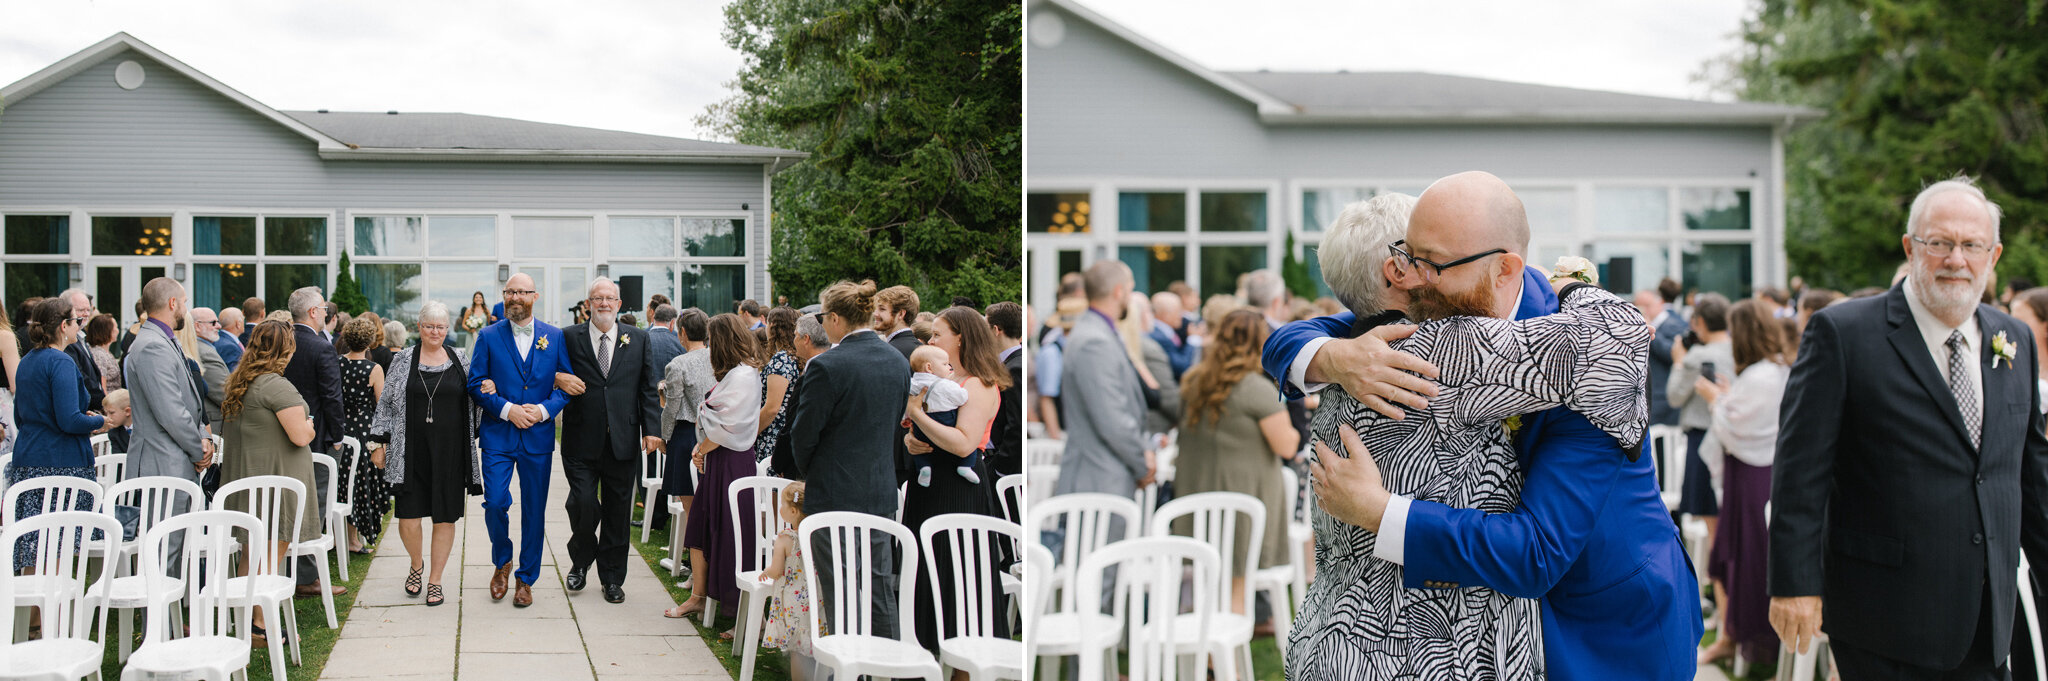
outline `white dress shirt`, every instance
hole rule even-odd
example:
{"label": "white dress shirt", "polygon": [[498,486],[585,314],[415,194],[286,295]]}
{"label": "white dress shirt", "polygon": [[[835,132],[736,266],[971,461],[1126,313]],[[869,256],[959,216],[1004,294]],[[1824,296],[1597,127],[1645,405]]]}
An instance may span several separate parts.
{"label": "white dress shirt", "polygon": [[1923,305],[1912,282],[1909,278],[1904,287],[1911,314],[1926,344],[1931,357],[1944,382],[1950,381],[1949,364],[1950,353],[1947,347],[1948,339],[1958,329],[1962,330],[1967,355],[1963,363],[1978,405],[1984,405],[1981,362],[1982,331],[1973,306],[1970,319],[1960,327],[1951,327],[1939,319]]}
{"label": "white dress shirt", "polygon": [[609,331],[600,331],[596,325],[592,324],[589,328],[591,335],[591,346],[594,357],[598,355],[600,349],[607,343],[613,344],[614,358],[616,358],[617,344],[622,329],[615,324]]}

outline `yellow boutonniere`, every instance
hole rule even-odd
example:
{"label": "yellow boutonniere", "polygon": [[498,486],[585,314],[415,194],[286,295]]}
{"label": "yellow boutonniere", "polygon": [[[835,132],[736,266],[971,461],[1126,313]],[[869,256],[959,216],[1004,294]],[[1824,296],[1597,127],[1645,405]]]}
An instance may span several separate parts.
{"label": "yellow boutonniere", "polygon": [[1999,359],[2004,359],[2007,367],[2011,367],[2016,353],[2016,347],[2004,331],[2000,331],[1992,339],[1991,345],[1995,356],[1993,362],[1995,369]]}
{"label": "yellow boutonniere", "polygon": [[1554,270],[1549,277],[1553,284],[1565,279],[1570,279],[1598,286],[1597,269],[1591,261],[1585,258],[1576,256],[1562,256],[1557,261]]}
{"label": "yellow boutonniere", "polygon": [[536,340],[536,348],[540,350],[546,350],[548,346],[548,341],[547,337],[541,337]]}
{"label": "yellow boutonniere", "polygon": [[630,344],[630,336],[622,334],[620,339],[619,344],[622,347]]}
{"label": "yellow boutonniere", "polygon": [[1511,436],[1523,426],[1519,415],[1515,415],[1503,420],[1502,424],[1505,428],[1507,433]]}

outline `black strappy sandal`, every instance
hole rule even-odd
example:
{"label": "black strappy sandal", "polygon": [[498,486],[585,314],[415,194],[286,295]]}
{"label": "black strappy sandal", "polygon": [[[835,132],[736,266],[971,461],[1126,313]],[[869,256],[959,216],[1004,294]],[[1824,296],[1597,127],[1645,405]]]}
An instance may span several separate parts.
{"label": "black strappy sandal", "polygon": [[445,603],[445,599],[442,585],[436,584],[426,584],[426,595],[425,604],[428,606],[438,606]]}
{"label": "black strappy sandal", "polygon": [[411,569],[408,577],[405,583],[404,590],[409,597],[417,597],[421,595],[422,575],[422,569]]}

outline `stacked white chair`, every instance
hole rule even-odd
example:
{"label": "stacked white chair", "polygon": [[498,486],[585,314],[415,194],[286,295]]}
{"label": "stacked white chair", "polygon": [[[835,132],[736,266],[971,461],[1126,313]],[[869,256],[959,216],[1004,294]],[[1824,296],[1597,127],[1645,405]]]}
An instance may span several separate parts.
{"label": "stacked white chair", "polygon": [[[955,598],[949,609],[941,602],[936,629],[940,636],[940,662],[944,668],[966,671],[971,681],[1023,678],[1023,648],[1021,641],[995,635],[997,618],[1008,613],[997,613],[997,593],[1002,589],[994,582],[999,574],[999,558],[1022,541],[1022,527],[1008,521],[975,514],[945,514],[928,519],[920,529],[920,546],[934,591],[949,583]],[[949,575],[940,574],[942,558],[948,566]]]}
{"label": "stacked white chair", "polygon": [[[1041,665],[1041,674],[1056,679],[1058,657],[1077,655],[1086,647],[1080,635],[1082,619],[1097,620],[1092,624],[1099,631],[1110,616],[1101,614],[1097,599],[1101,592],[1089,592],[1084,605],[1070,586],[1077,566],[1090,555],[1113,543],[1141,536],[1145,528],[1138,523],[1139,509],[1133,499],[1109,494],[1066,494],[1052,497],[1043,502],[1036,502],[1027,509],[1026,533],[1038,533],[1057,526],[1064,529],[1055,565],[1045,577],[1046,589],[1058,593],[1056,610],[1039,615],[1039,636],[1033,650]],[[1118,537],[1112,530],[1120,521],[1124,533]]]}
{"label": "stacked white chair", "polygon": [[96,479],[102,487],[110,487],[124,478],[128,455],[123,453],[121,454],[103,454],[95,457],[95,469]]}
{"label": "stacked white chair", "polygon": [[[108,504],[137,508],[138,512],[137,534],[134,540],[120,543],[113,567],[114,578],[106,583],[106,591],[100,595],[106,600],[108,618],[102,618],[99,639],[106,640],[106,619],[119,619],[118,660],[128,660],[133,647],[134,610],[148,607],[147,578],[140,559],[141,548],[150,530],[160,523],[182,511],[203,510],[203,491],[197,483],[173,476],[142,476],[115,484],[107,490]],[[181,603],[183,596],[172,594],[169,603]],[[182,618],[174,612],[174,619]]]}
{"label": "stacked white chair", "polygon": [[644,543],[650,540],[652,526],[652,516],[656,508],[655,497],[663,485],[662,473],[666,467],[667,453],[658,451],[653,453],[655,465],[653,475],[642,475],[640,479],[640,487],[644,495],[642,523],[640,541]]}
{"label": "stacked white chair", "polygon": [[1648,448],[1659,471],[1660,493],[1668,510],[1674,511],[1678,508],[1682,495],[1686,459],[1685,455],[1686,439],[1681,428],[1674,425],[1651,425],[1644,446]]}
{"label": "stacked white chair", "polygon": [[1026,476],[1019,474],[1001,476],[997,481],[996,491],[1005,518],[1014,521],[1022,521],[1022,507],[1026,493],[1025,484]]}
{"label": "stacked white chair", "polygon": [[[667,500],[668,508],[670,512],[670,526],[668,550],[670,556],[661,560],[660,565],[669,570],[671,578],[678,578],[688,563],[687,551],[683,545],[688,507],[680,497],[670,496]],[[691,478],[691,489],[698,489],[701,474],[694,465],[684,466]],[[678,585],[688,587],[686,582]]]}
{"label": "stacked white chair", "polygon": [[[1252,575],[1260,561],[1266,511],[1264,503],[1252,496],[1233,492],[1209,492],[1177,498],[1161,507],[1152,519],[1150,535],[1160,537],[1172,536],[1174,520],[1189,518],[1192,537],[1210,547],[1221,558],[1215,581],[1195,581],[1195,589],[1215,589],[1215,613],[1207,613],[1206,638],[1175,638],[1184,655],[1210,651],[1217,659],[1217,677],[1223,681],[1236,681],[1241,671],[1246,678],[1254,677],[1250,647],[1254,627]],[[1241,523],[1248,527],[1248,545],[1242,548],[1247,560],[1242,572],[1233,558],[1237,551],[1237,531]],[[1243,578],[1247,582],[1242,601],[1230,603],[1232,579]],[[1175,627],[1176,632],[1189,633],[1199,630],[1185,624]],[[1191,620],[1205,613],[1179,615],[1184,620]],[[1233,611],[1242,608],[1243,615]]]}
{"label": "stacked white chair", "polygon": [[2035,593],[2036,582],[2028,561],[2023,552],[2020,557],[2017,581],[2021,610],[2029,624],[2028,629],[2031,635],[2029,641],[2012,641],[2013,646],[2030,645],[2035,663],[2036,681],[2048,681],[2048,654],[2039,622],[2038,609]]}
{"label": "stacked white chair", "polygon": [[[739,681],[752,681],[760,640],[763,618],[769,599],[777,587],[779,575],[763,574],[772,556],[776,536],[788,525],[779,518],[780,496],[791,480],[766,476],[749,476],[735,481],[728,489],[728,505],[735,524],[734,531],[736,580],[741,592],[741,601],[738,605],[741,630],[737,643],[744,651]],[[751,537],[741,537],[738,519],[742,517],[751,517],[754,530]],[[747,506],[742,506],[742,493],[750,497]],[[752,562],[744,559],[752,555]]]}
{"label": "stacked white chair", "polygon": [[[140,681],[149,676],[197,676],[214,681],[227,681],[232,674],[245,673],[250,660],[250,633],[245,623],[236,635],[229,635],[234,621],[250,622],[249,606],[236,604],[220,589],[198,589],[198,584],[223,584],[233,580],[235,560],[212,558],[231,555],[236,549],[235,532],[258,538],[267,526],[250,514],[219,510],[188,513],[165,519],[150,530],[142,541],[141,556],[149,603],[143,645],[127,660],[122,681]],[[177,579],[172,577],[168,541],[176,533],[184,535]],[[248,548],[251,564],[261,565],[270,563],[269,542],[252,541]],[[189,606],[191,633],[177,637],[178,623],[173,617],[180,600]],[[274,671],[282,664],[272,638],[272,657]]]}
{"label": "stacked white chair", "polygon": [[[0,607],[13,630],[19,606],[36,606],[42,615],[42,636],[39,640],[13,642],[0,653],[0,677],[15,679],[80,679],[98,674],[103,657],[103,646],[91,640],[92,622],[102,614],[102,599],[89,595],[103,589],[111,574],[102,569],[94,581],[88,570],[88,554],[78,537],[85,535],[119,536],[121,526],[111,515],[85,511],[60,511],[9,522],[0,534],[0,542],[10,558],[7,570],[0,570]],[[17,541],[35,536],[37,543],[33,565],[17,565],[11,561]],[[19,598],[23,592],[40,592],[43,596],[30,600]],[[23,568],[33,568],[33,574],[18,576],[13,573]]]}
{"label": "stacked white chair", "polygon": [[1050,550],[1035,542],[1026,542],[1024,550],[1024,562],[1027,567],[1024,573],[1025,607],[1030,616],[1023,620],[1023,641],[1027,655],[1024,671],[1024,681],[1031,681],[1035,666],[1029,662],[1039,656],[1037,646],[1043,621],[1051,602],[1052,589],[1050,583],[1054,562]]}
{"label": "stacked white chair", "polygon": [[[887,678],[920,678],[937,681],[942,678],[939,662],[916,642],[914,624],[918,553],[915,540],[908,529],[893,521],[858,512],[825,512],[809,516],[799,525],[797,541],[801,542],[807,590],[813,597],[809,617],[816,663],[837,679],[850,679],[863,675]],[[895,539],[898,550],[897,632],[881,631],[873,617],[872,597],[883,585],[876,583],[868,566],[875,564],[871,539],[883,534]],[[821,578],[837,585],[828,600],[820,589]],[[822,626],[827,612],[831,615],[831,631],[827,634]],[[829,557],[822,560],[815,547],[829,547]]]}
{"label": "stacked white chair", "polygon": [[[1075,576],[1076,591],[1092,594],[1102,593],[1106,572],[1115,569],[1111,615],[1080,618],[1076,638],[1079,642],[1079,678],[1083,681],[1100,681],[1117,676],[1115,650],[1121,640],[1129,645],[1129,681],[1169,681],[1202,678],[1202,662],[1209,657],[1203,649],[1187,650],[1179,642],[1210,639],[1211,617],[1217,610],[1214,590],[1201,586],[1215,581],[1220,560],[1213,548],[1187,537],[1149,537],[1119,542],[1096,551],[1081,562]],[[1197,588],[1183,593],[1183,575],[1191,574]],[[1092,599],[1086,608],[1092,616],[1100,614]]]}
{"label": "stacked white chair", "polygon": [[[98,511],[103,489],[95,480],[66,476],[42,476],[23,480],[9,487],[3,497],[4,509],[0,509],[0,524],[11,525],[22,518],[17,516],[21,498],[35,492],[41,493],[36,513],[43,514],[65,511]],[[23,577],[16,580],[13,595],[17,604],[42,606],[54,603],[55,592],[51,591],[56,585],[46,580],[33,577]],[[88,557],[106,554],[118,536],[104,537],[88,542],[84,550]],[[28,620],[17,620],[13,632],[13,641],[25,640],[28,633]],[[0,550],[12,551],[11,546]]]}
{"label": "stacked white chair", "polygon": [[90,435],[89,444],[95,457],[104,456],[112,453],[110,436],[105,433]]}
{"label": "stacked white chair", "polygon": [[1249,588],[1255,593],[1267,593],[1273,612],[1276,639],[1279,643],[1281,660],[1285,659],[1286,645],[1291,627],[1291,607],[1300,596],[1291,592],[1300,588],[1297,581],[1302,576],[1300,546],[1295,542],[1291,530],[1295,522],[1299,492],[1299,477],[1292,469],[1282,465],[1285,522],[1282,526],[1289,529],[1286,560],[1268,568],[1254,568]]}
{"label": "stacked white chair", "polygon": [[1026,464],[1031,467],[1047,465],[1057,467],[1060,463],[1065,445],[1064,440],[1044,438],[1033,438],[1027,442],[1027,459]]}
{"label": "stacked white chair", "polygon": [[[332,629],[338,626],[332,591],[332,582],[328,565],[330,555],[340,562],[345,563],[347,559],[340,549],[338,526],[331,511],[326,518],[320,521],[321,535],[311,540],[295,541],[290,544],[287,554],[287,560],[308,556],[313,558],[328,626]],[[316,469],[316,481],[318,468],[325,467],[330,470],[324,485],[326,498],[334,500],[340,469],[335,459],[330,455],[316,452],[311,455]],[[306,499],[307,503],[312,503],[316,499]]]}
{"label": "stacked white chair", "polygon": [[1056,465],[1033,465],[1027,468],[1025,473],[1027,481],[1025,487],[1028,496],[1026,507],[1033,507],[1053,497],[1059,479],[1060,467]]}
{"label": "stacked white chair", "polygon": [[[261,530],[250,535],[248,575],[206,583],[190,601],[196,610],[201,599],[224,598],[228,606],[246,613],[250,607],[261,607],[271,628],[266,634],[273,679],[286,678],[284,640],[289,638],[292,664],[300,663],[300,635],[297,630],[294,600],[296,585],[291,560],[257,560],[258,556],[268,557],[271,539],[279,535],[281,526],[294,528],[286,536],[296,536],[296,526],[302,516],[306,493],[303,483],[295,478],[273,475],[244,478],[223,484],[216,493],[212,510],[226,510],[227,503],[238,494],[248,497],[248,505]],[[219,544],[209,541],[204,548],[209,562],[232,554],[232,544]],[[252,625],[253,620],[245,616],[242,621],[244,627]]]}
{"label": "stacked white chair", "polygon": [[[328,534],[337,539],[347,536],[348,518],[352,515],[354,503],[361,493],[365,483],[364,476],[355,474],[365,453],[361,443],[354,437],[344,436],[339,443],[349,452],[347,468],[350,483],[343,498],[330,495],[329,511],[327,515]],[[349,581],[349,555],[338,550],[334,553],[336,557],[337,574],[342,581]]]}

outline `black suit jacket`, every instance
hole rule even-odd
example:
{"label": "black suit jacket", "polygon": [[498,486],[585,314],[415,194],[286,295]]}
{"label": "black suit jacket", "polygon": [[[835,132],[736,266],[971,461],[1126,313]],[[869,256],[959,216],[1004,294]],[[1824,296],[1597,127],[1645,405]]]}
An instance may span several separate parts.
{"label": "black suit jacket", "polygon": [[[895,429],[893,451],[899,483],[913,479],[916,473],[910,454],[902,438],[909,433],[911,429],[901,426],[900,418]],[[888,345],[901,353],[906,362],[915,350],[923,345],[911,330],[907,329],[886,340]]]}
{"label": "black suit jacket", "polygon": [[1001,392],[999,409],[994,418],[991,436],[993,440],[996,453],[993,465],[1002,475],[1022,473],[1023,428],[1022,389],[1022,362],[1024,351],[1019,349],[1003,362],[1011,377],[1011,386]]}
{"label": "black suit jacket", "polygon": [[[1895,287],[1886,295],[1844,302],[1815,314],[1806,331],[1784,395],[1773,479],[1769,577],[1771,596],[1824,596],[1823,629],[1837,641],[1913,665],[1942,669],[1957,666],[1970,646],[1989,585],[1992,661],[2005,660],[2013,630],[2018,554],[2023,547],[2035,565],[2048,563],[2048,444],[2039,407],[2035,345],[2027,326],[1987,305],[1974,314],[1984,333],[1979,361],[1984,392],[1981,449],[1971,447],[1958,406],[1910,312],[1903,288]],[[2015,348],[2009,364],[1993,354],[1994,338],[2003,335]]]}
{"label": "black suit jacket", "polygon": [[656,386],[661,379],[663,367],[654,366],[647,355],[652,346],[645,330],[616,324],[609,375],[600,372],[591,341],[596,332],[588,323],[563,328],[563,342],[569,354],[572,372],[587,385],[583,394],[571,397],[568,407],[562,412],[562,455],[584,459],[630,460],[641,451],[640,438],[644,435],[660,436],[660,403]]}
{"label": "black suit jacket", "polygon": [[339,370],[340,359],[333,346],[320,334],[305,326],[295,324],[293,328],[296,347],[283,375],[298,391],[306,403],[309,413],[315,417],[316,437],[311,444],[313,452],[325,452],[343,436],[343,408]]}
{"label": "black suit jacket", "polygon": [[791,442],[792,457],[806,482],[805,512],[852,511],[893,518],[897,508],[897,477],[892,452],[901,442],[896,436],[908,393],[910,374],[907,359],[873,333],[852,333],[842,339],[842,343],[812,359],[801,376],[789,430],[783,437]]}
{"label": "black suit jacket", "polygon": [[915,350],[923,345],[910,330],[906,330],[887,340],[889,345],[900,352],[906,361]]}
{"label": "black suit jacket", "polygon": [[89,396],[88,410],[104,413],[103,402],[105,395],[102,375],[90,351],[90,347],[81,340],[68,346],[64,350],[75,362],[85,382]]}

